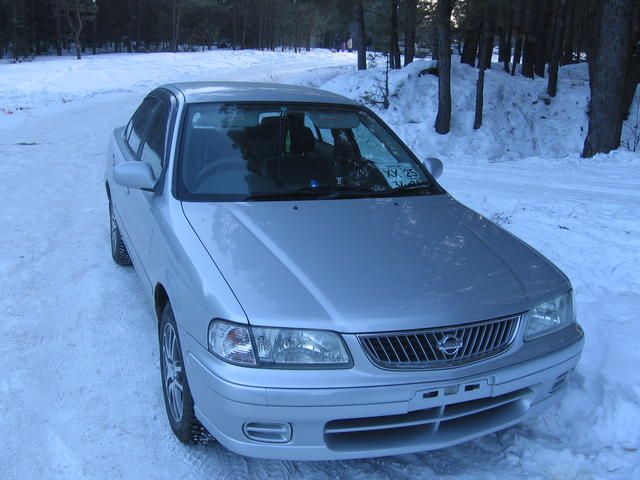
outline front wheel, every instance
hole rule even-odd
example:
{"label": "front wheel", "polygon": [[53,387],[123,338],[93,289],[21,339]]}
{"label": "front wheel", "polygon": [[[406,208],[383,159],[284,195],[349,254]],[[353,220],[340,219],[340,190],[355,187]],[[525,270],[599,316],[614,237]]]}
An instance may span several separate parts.
{"label": "front wheel", "polygon": [[179,340],[177,327],[171,305],[167,304],[162,312],[159,331],[161,374],[164,398],[168,419],[174,433],[181,442],[187,444],[195,444],[211,438],[195,416],[194,404],[187,379]]}

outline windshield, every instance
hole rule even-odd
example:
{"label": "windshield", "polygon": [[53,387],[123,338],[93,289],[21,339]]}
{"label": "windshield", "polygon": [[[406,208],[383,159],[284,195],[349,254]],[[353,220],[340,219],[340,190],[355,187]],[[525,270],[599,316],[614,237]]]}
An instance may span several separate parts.
{"label": "windshield", "polygon": [[363,110],[351,108],[292,105],[217,104],[193,104],[188,107],[183,133],[177,183],[179,198],[186,200],[264,200],[335,198],[441,193],[439,189],[427,172],[379,121]]}

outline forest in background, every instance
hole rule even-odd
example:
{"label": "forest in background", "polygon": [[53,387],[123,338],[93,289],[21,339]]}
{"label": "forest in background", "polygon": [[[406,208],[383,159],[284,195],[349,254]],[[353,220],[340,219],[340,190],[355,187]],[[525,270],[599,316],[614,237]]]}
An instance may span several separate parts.
{"label": "forest in background", "polygon": [[[41,55],[60,55],[73,52],[79,60],[85,54],[117,52],[192,51],[220,48],[269,50],[352,49],[358,52],[358,69],[367,69],[368,51],[384,52],[389,69],[398,69],[409,64],[417,57],[429,56],[438,61],[434,74],[439,76],[438,109],[434,130],[447,135],[451,124],[451,61],[453,52],[458,53],[460,61],[478,69],[474,128],[482,127],[485,71],[495,58],[510,75],[548,78],[548,97],[557,95],[558,68],[565,64],[589,61],[590,91],[589,126],[582,154],[587,157],[619,148],[623,122],[628,117],[640,77],[640,0],[0,0],[0,56],[15,62],[30,61]],[[388,85],[381,87],[381,107],[388,106]]]}

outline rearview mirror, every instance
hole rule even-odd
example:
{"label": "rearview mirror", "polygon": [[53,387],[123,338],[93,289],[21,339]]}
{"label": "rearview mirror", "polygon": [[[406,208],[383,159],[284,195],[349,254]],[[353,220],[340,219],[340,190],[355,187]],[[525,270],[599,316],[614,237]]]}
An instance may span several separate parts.
{"label": "rearview mirror", "polygon": [[424,164],[427,169],[432,176],[436,179],[442,175],[443,171],[443,164],[441,160],[434,157],[430,157],[425,160]]}
{"label": "rearview mirror", "polygon": [[128,161],[126,162],[119,163],[114,166],[114,179],[120,186],[131,188],[152,191],[156,182],[152,169],[147,163],[139,161]]}

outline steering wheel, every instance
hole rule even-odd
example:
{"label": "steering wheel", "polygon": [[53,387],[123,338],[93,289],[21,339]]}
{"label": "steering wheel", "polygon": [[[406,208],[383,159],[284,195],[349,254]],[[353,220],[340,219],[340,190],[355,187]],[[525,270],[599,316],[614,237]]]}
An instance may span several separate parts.
{"label": "steering wheel", "polygon": [[198,190],[201,185],[204,181],[220,171],[246,171],[246,165],[236,159],[226,158],[224,159],[218,160],[213,163],[207,165],[199,171],[195,177],[193,182],[195,190]]}

